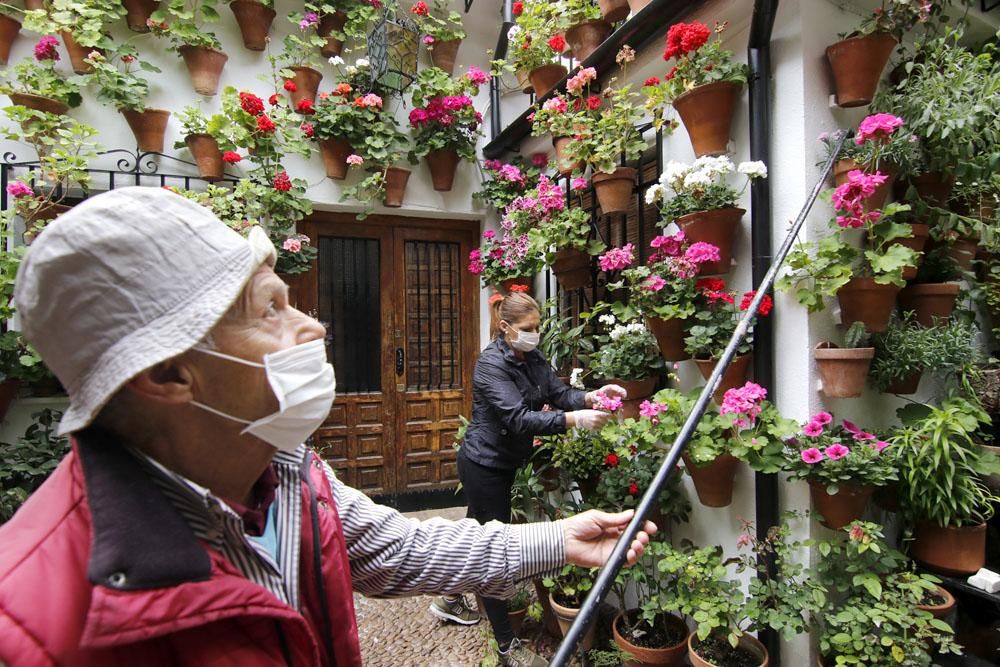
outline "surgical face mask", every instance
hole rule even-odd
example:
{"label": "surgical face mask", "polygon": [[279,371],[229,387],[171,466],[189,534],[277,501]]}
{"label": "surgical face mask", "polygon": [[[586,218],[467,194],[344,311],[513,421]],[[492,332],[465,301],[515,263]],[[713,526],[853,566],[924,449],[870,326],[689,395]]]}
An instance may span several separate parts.
{"label": "surgical face mask", "polygon": [[279,410],[255,421],[238,418],[193,400],[192,404],[216,415],[246,425],[241,434],[249,433],[283,451],[292,452],[319,428],[326,419],[335,398],[335,379],[333,366],[327,361],[323,338],[264,355],[262,364],[199,347],[193,348],[199,352],[248,366],[264,369],[268,382],[279,403]]}
{"label": "surgical face mask", "polygon": [[523,352],[529,352],[533,350],[538,346],[540,339],[540,334],[537,332],[530,332],[524,331],[510,327],[509,331],[517,333],[517,338],[513,340],[508,339],[508,344],[514,349]]}

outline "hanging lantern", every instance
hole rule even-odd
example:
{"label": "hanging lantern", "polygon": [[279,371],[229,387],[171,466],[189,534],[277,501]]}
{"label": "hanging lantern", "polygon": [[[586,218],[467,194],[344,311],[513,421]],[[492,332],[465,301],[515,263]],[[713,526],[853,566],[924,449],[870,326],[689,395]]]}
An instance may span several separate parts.
{"label": "hanging lantern", "polygon": [[373,88],[389,94],[401,94],[414,81],[417,70],[417,57],[419,46],[419,31],[411,20],[395,16],[395,5],[387,5],[381,18],[368,36],[368,56],[370,64]]}

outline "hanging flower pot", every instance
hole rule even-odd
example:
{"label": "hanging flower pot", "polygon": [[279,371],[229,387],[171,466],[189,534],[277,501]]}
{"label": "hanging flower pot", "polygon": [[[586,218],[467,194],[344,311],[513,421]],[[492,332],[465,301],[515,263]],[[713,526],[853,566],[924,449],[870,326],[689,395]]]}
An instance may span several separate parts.
{"label": "hanging flower pot", "polygon": [[0,13],[0,64],[7,65],[10,52],[12,45],[18,34],[21,27],[21,23],[9,16]]}
{"label": "hanging flower pot", "polygon": [[953,311],[960,288],[960,284],[956,282],[921,284],[908,285],[900,291],[897,299],[901,312],[914,311],[916,320],[923,327],[933,327],[936,319],[943,323],[949,319]]}
{"label": "hanging flower pot", "polygon": [[294,89],[289,92],[291,109],[297,109],[300,102],[307,99],[311,102],[315,101],[319,85],[323,77],[322,73],[310,67],[296,66],[289,68],[294,72],[294,76],[292,80],[294,84]]}
{"label": "hanging flower pot", "polygon": [[937,619],[945,619],[955,607],[957,603],[953,595],[946,589],[938,585],[935,591],[930,597],[935,598],[927,604],[917,604],[916,608],[930,613]]}
{"label": "hanging flower pot", "polygon": [[69,109],[68,105],[60,101],[51,98],[25,93],[9,93],[8,96],[13,104],[26,107],[33,110],[60,115],[65,115]]}
{"label": "hanging flower pot", "polygon": [[691,358],[685,350],[684,340],[686,333],[687,321],[674,318],[664,319],[650,317],[646,319],[647,326],[656,339],[662,356],[666,361],[681,361]]}
{"label": "hanging flower pot", "polygon": [[[751,353],[735,356],[721,378],[719,386],[713,394],[713,398],[717,404],[721,405],[726,391],[730,389],[743,386],[746,382],[750,364],[753,358]],[[707,381],[716,366],[717,360],[713,358],[705,359],[695,358],[695,363],[703,376]]]}
{"label": "hanging flower pot", "polygon": [[929,226],[921,223],[911,223],[911,236],[908,238],[894,239],[890,244],[898,244],[910,248],[917,253],[916,265],[907,266],[903,271],[902,276],[903,280],[911,280],[916,277],[917,271],[920,263],[923,257],[923,250],[929,236]]}
{"label": "hanging flower pot", "polygon": [[625,0],[598,0],[598,5],[603,19],[609,23],[616,23],[626,18],[630,12],[629,3]]}
{"label": "hanging flower pot", "polygon": [[951,242],[949,246],[946,254],[955,264],[958,268],[969,273],[972,269],[972,263],[976,256],[978,249],[978,239],[967,237],[961,237]]}
{"label": "hanging flower pot", "polygon": [[625,389],[627,398],[623,400],[620,415],[625,418],[635,418],[639,416],[639,408],[642,402],[654,393],[658,379],[657,375],[635,380],[623,380],[619,378],[607,378],[607,384],[616,384]]}
{"label": "hanging flower pot", "polygon": [[92,70],[92,66],[85,62],[91,52],[96,51],[103,54],[102,49],[80,45],[69,31],[61,31],[60,34],[70,59],[72,70],[77,74],[89,74]]}
{"label": "hanging flower pot", "polygon": [[741,84],[727,81],[721,81],[698,86],[677,97],[673,103],[688,133],[696,157],[710,155],[714,156],[726,154],[729,140],[732,119],[738,97],[741,91]]}
{"label": "hanging flower pot", "polygon": [[838,106],[845,107],[863,106],[869,104],[873,98],[884,68],[896,44],[896,40],[888,33],[874,33],[866,36],[848,38],[827,47],[826,54],[834,76],[836,97]]}
{"label": "hanging flower pot", "polygon": [[170,116],[170,111],[158,109],[147,109],[139,111],[125,109],[121,111],[134,135],[140,152],[153,152],[162,153],[164,146],[164,139],[167,123]]}
{"label": "hanging flower pot", "polygon": [[951,575],[966,575],[975,573],[985,565],[985,557],[987,530],[987,523],[982,523],[974,526],[954,527],[940,527],[936,523],[927,521],[918,521],[914,528],[914,538],[911,545],[910,554],[914,559],[935,571]]}
{"label": "hanging flower pot", "polygon": [[918,392],[919,385],[923,372],[922,370],[916,370],[909,373],[905,376],[893,382],[886,387],[886,393],[890,393],[900,395],[909,395]]}
{"label": "hanging flower pot", "polygon": [[[25,244],[30,245],[33,241],[44,229],[44,223],[48,222],[69,211],[71,207],[67,205],[45,201],[35,210],[34,216],[22,235]],[[36,390],[35,395],[38,395]]]}
{"label": "hanging flower pot", "polygon": [[126,19],[129,29],[135,32],[146,33],[150,31],[147,21],[150,17],[158,8],[160,4],[160,0],[122,0],[124,6],[127,14]]}
{"label": "hanging flower pot", "polygon": [[837,295],[841,310],[841,320],[846,326],[856,321],[862,321],[869,332],[878,333],[883,332],[887,329],[890,316],[895,306],[896,296],[900,289],[898,286],[890,284],[885,285],[877,283],[871,278],[863,277],[854,277],[838,291]]}
{"label": "hanging flower pot", "polygon": [[[552,594],[548,594],[549,603],[558,622],[561,633],[565,636],[579,612],[579,609],[569,607],[565,607],[556,602]],[[586,631],[580,643],[581,648],[586,652],[592,648],[594,642],[595,630],[596,624],[592,622]]]}
{"label": "hanging flower pot", "polygon": [[383,202],[386,207],[397,208],[402,206],[404,196],[407,183],[411,172],[408,169],[396,167],[388,167],[385,172],[384,183],[385,192]]}
{"label": "hanging flower pot", "polygon": [[840,348],[829,342],[821,342],[813,349],[818,374],[821,380],[822,392],[825,396],[833,398],[847,398],[860,396],[875,352],[875,347],[859,348]]}
{"label": "hanging flower pot", "polygon": [[[739,639],[739,648],[753,655],[755,667],[768,667],[768,654],[766,649],[760,641],[745,632]],[[692,632],[688,639],[688,657],[693,667],[716,667],[715,664],[704,659],[698,654],[699,646],[702,642],[698,639],[697,632]],[[724,635],[719,636],[710,636],[706,641],[718,642],[729,648],[728,640]],[[752,663],[743,661],[735,664],[748,665]]]}
{"label": "hanging flower pot", "polygon": [[875,487],[871,485],[856,486],[842,483],[838,485],[838,492],[832,495],[827,492],[825,484],[809,479],[810,494],[815,511],[821,516],[820,523],[832,530],[838,530],[855,520],[860,519],[870,497],[874,493]]}
{"label": "hanging flower pot", "polygon": [[453,74],[458,51],[462,42],[461,38],[451,40],[435,41],[430,49],[431,60],[434,66],[444,70],[449,76]]}
{"label": "hanging flower pot", "polygon": [[217,141],[213,136],[206,134],[192,134],[184,138],[185,143],[195,160],[201,179],[210,182],[219,181],[224,175],[224,163]]}
{"label": "hanging flower pot", "polygon": [[605,41],[612,31],[612,26],[604,20],[590,20],[578,24],[567,30],[565,37],[572,51],[574,58],[581,62],[585,61],[598,46]]}
{"label": "hanging flower pot", "polygon": [[561,176],[568,176],[575,172],[582,172],[586,165],[583,160],[572,161],[566,154],[566,146],[573,139],[570,137],[557,137],[552,140],[555,153],[558,171]]}
{"label": "hanging flower pot", "polygon": [[687,639],[690,634],[684,621],[680,618],[671,614],[664,614],[661,618],[669,629],[668,634],[675,642],[666,646],[656,648],[634,644],[622,635],[621,629],[626,616],[634,618],[641,616],[641,610],[635,609],[619,614],[614,620],[612,625],[614,642],[633,659],[623,661],[624,667],[679,667],[684,664],[684,657],[687,651]]}
{"label": "hanging flower pot", "polygon": [[352,154],[352,148],[349,142],[345,139],[337,137],[318,140],[321,157],[323,161],[327,177],[334,179],[341,180],[345,178],[348,170],[348,166],[346,162],[347,157]]}
{"label": "hanging flower pot", "polygon": [[12,403],[17,396],[21,385],[21,381],[8,379],[0,382],[0,422],[5,417]]}
{"label": "hanging flower pot", "polygon": [[45,4],[44,0],[24,0],[25,9],[30,11],[35,10],[41,9],[45,9]]}
{"label": "hanging flower pot", "polygon": [[592,281],[592,258],[588,253],[574,248],[564,248],[557,251],[552,266],[552,270],[563,289],[571,290],[589,286]]}
{"label": "hanging flower pot", "polygon": [[687,470],[691,476],[699,499],[702,505],[715,508],[726,507],[731,504],[736,474],[740,460],[729,454],[723,454],[707,464],[696,464],[685,451],[682,455]]}
{"label": "hanging flower pot", "polygon": [[214,96],[217,92],[222,71],[228,59],[226,54],[218,50],[199,46],[183,45],[177,49],[183,58],[188,69],[194,90],[200,95],[207,96]]}
{"label": "hanging flower pot", "polygon": [[[884,205],[895,181],[897,174],[897,169],[884,165],[877,170],[888,178],[875,189],[874,193],[864,199],[864,210],[868,212],[881,209]],[[848,181],[848,173],[853,170],[875,171],[864,167],[852,159],[842,159],[836,161],[833,168],[835,185],[839,187]]]}
{"label": "hanging flower pot", "polygon": [[636,170],[631,167],[620,166],[612,173],[595,173],[592,177],[592,183],[603,214],[607,215],[627,212],[633,200],[633,195],[635,188]]}
{"label": "hanging flower pot", "polygon": [[534,89],[536,98],[541,98],[558,84],[567,75],[567,70],[563,65],[557,64],[549,64],[536,68],[529,72],[529,79]]}
{"label": "hanging flower pot", "polygon": [[347,16],[344,12],[338,10],[331,14],[327,14],[321,17],[317,32],[322,37],[326,39],[325,45],[320,48],[321,54],[327,58],[338,56],[342,53],[343,46],[343,42],[331,33],[336,32],[341,32],[346,24]]}
{"label": "hanging flower pot", "polygon": [[700,266],[699,275],[705,275],[729,273],[732,261],[732,248],[735,234],[746,211],[741,208],[723,208],[713,210],[694,212],[678,218],[676,222],[690,242],[706,242],[719,247],[720,260],[716,262],[706,262]]}
{"label": "hanging flower pot", "polygon": [[424,157],[431,171],[433,187],[435,191],[451,191],[457,168],[461,158],[456,151],[449,149],[432,150]]}
{"label": "hanging flower pot", "polygon": [[515,71],[515,76],[520,90],[525,94],[530,94],[534,90],[529,77],[529,72],[520,69]]}
{"label": "hanging flower pot", "polygon": [[240,29],[245,47],[250,50],[257,51],[263,51],[266,46],[268,33],[276,15],[275,11],[258,0],[233,0],[230,5]]}

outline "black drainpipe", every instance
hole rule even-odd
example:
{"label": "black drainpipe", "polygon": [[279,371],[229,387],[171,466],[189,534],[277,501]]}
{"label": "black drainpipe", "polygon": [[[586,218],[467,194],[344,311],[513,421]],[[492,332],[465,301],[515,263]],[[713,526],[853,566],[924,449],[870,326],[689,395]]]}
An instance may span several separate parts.
{"label": "black drainpipe", "polygon": [[[508,32],[514,24],[513,13],[513,0],[503,0],[502,13],[502,24],[493,58],[498,59],[506,59],[508,47]],[[491,141],[495,140],[501,129],[502,120],[500,107],[501,101],[500,78],[495,76],[490,78],[490,114],[491,122],[490,135]]]}
{"label": "black drainpipe", "polygon": [[[770,149],[771,120],[770,97],[772,85],[772,70],[770,52],[771,38],[778,0],[755,0],[748,46],[749,84],[749,119],[750,159],[763,161],[769,168],[769,178],[754,180],[751,186],[752,283],[755,287],[760,284],[772,262],[772,226],[770,176],[771,172]],[[768,318],[759,318],[754,330],[754,380],[768,389],[768,399],[773,402],[777,399],[774,380],[774,360],[775,348],[772,321]],[[776,474],[755,473],[756,528],[758,539],[765,539],[768,528],[779,523],[778,479]],[[759,637],[768,649],[770,664],[781,665],[779,636],[774,631],[764,631]],[[773,571],[773,560],[767,566]]]}

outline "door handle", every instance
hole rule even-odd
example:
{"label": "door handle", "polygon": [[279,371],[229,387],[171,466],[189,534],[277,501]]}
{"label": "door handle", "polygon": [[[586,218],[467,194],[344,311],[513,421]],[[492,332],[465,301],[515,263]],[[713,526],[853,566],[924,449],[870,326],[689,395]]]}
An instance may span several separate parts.
{"label": "door handle", "polygon": [[403,349],[400,347],[396,349],[395,356],[395,371],[397,376],[402,376],[404,372],[404,364],[405,360],[404,353]]}

